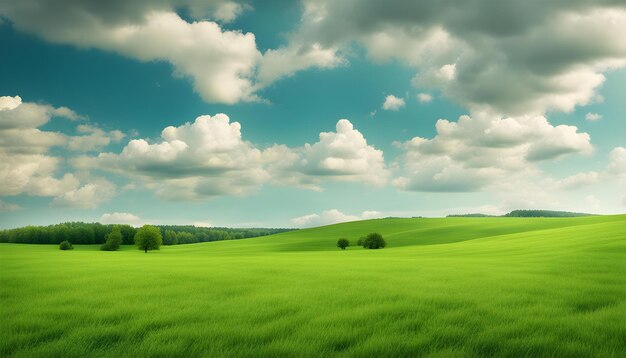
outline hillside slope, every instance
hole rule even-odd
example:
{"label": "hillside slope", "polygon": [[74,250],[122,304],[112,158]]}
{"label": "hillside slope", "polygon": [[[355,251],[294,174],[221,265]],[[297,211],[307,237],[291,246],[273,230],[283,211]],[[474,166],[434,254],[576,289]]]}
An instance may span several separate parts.
{"label": "hillside slope", "polygon": [[[119,252],[100,252],[97,245],[79,246],[73,251],[61,251],[54,245],[0,244],[0,312],[4,336],[0,343],[0,356],[40,357],[131,356],[273,356],[411,356],[454,357],[493,356],[626,357],[626,215],[567,219],[389,219],[347,223],[252,239],[172,246],[147,254],[127,245]],[[346,252],[333,247],[338,236],[353,239],[373,230],[384,233],[390,246],[380,251],[351,247]]]}
{"label": "hillside slope", "polygon": [[[257,238],[247,239],[243,242],[225,242],[208,244],[207,249],[226,250],[243,250],[247,252],[262,251],[333,251],[337,249],[335,245],[337,240],[343,237],[349,239],[352,246],[348,249],[358,249],[355,245],[358,238],[372,232],[378,232],[383,234],[388,244],[388,249],[419,245],[434,245],[473,240],[486,237],[559,228],[574,227],[604,223],[621,222],[626,224],[626,215],[613,215],[569,218],[410,218],[378,219],[344,223],[295,231]],[[196,250],[199,248],[187,248],[177,247],[182,250]]]}

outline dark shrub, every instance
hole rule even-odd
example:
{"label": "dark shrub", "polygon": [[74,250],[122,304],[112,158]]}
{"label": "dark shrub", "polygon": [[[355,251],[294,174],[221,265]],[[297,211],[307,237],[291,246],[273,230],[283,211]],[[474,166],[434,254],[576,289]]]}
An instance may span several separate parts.
{"label": "dark shrub", "polygon": [[101,246],[101,250],[106,251],[114,251],[118,250],[123,241],[123,236],[119,228],[120,227],[115,226],[112,231],[108,234],[106,236],[106,242]]}
{"label": "dark shrub", "polygon": [[382,235],[378,233],[370,233],[364,238],[362,242],[362,246],[365,248],[372,249],[376,249],[383,248],[387,245]]}
{"label": "dark shrub", "polygon": [[350,245],[349,241],[348,240],[344,238],[340,238],[337,242],[337,247],[341,248],[343,250]]}
{"label": "dark shrub", "polygon": [[73,250],[73,246],[70,242],[66,240],[67,241],[62,241],[59,246],[59,249],[62,250]]}

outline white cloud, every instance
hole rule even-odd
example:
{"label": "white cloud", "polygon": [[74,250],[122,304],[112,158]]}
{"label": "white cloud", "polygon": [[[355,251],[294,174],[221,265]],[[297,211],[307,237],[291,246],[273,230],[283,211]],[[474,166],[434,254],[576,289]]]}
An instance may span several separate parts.
{"label": "white cloud", "polygon": [[622,206],[626,207],[626,197],[625,195],[622,199]]}
{"label": "white cloud", "polygon": [[576,174],[565,178],[561,180],[557,183],[558,187],[566,190],[575,189],[597,183],[601,179],[601,174],[594,171],[590,171]]}
{"label": "white cloud", "polygon": [[626,148],[622,147],[615,147],[609,154],[609,163],[607,169],[609,173],[614,174],[620,176],[626,176]]}
{"label": "white cloud", "polygon": [[110,200],[116,193],[116,187],[111,183],[104,179],[92,179],[90,182],[73,190],[68,191],[58,196],[52,201],[52,205],[56,206],[89,209],[93,209],[102,203]]}
{"label": "white cloud", "polygon": [[10,97],[1,97],[0,128],[0,195],[17,195],[23,193],[32,195],[49,196],[58,195],[75,187],[79,182],[71,175],[66,175],[61,178],[55,178],[54,175],[60,163],[60,159],[46,154],[50,147],[64,144],[64,136],[58,133],[42,131],[36,128],[45,124],[54,116],[56,110],[53,106],[30,103],[22,103],[20,96]]}
{"label": "white cloud", "polygon": [[385,110],[397,111],[401,108],[405,106],[405,100],[401,98],[396,97],[393,95],[387,95],[384,102],[382,108]]}
{"label": "white cloud", "polygon": [[431,139],[416,137],[409,141],[398,145],[404,149],[404,153],[397,161],[395,165],[400,171],[400,176],[394,180],[394,185],[400,189],[418,191],[452,192],[461,191],[477,191],[501,183],[511,183],[513,178],[536,176],[540,172],[534,162],[557,158],[570,154],[590,154],[593,149],[588,134],[577,132],[577,127],[561,125],[554,127],[542,116],[509,117],[505,118],[482,113],[472,117],[462,115],[456,123],[441,119],[436,123],[437,135]]}
{"label": "white cloud", "polygon": [[327,0],[304,0],[304,7],[306,16],[291,38],[294,43],[320,43],[326,48],[348,49],[355,43],[364,47],[370,58],[377,62],[399,60],[416,69],[417,74],[412,83],[419,89],[434,89],[474,112],[488,110],[494,113],[517,116],[525,114],[542,114],[549,110],[570,111],[576,106],[588,104],[598,99],[596,91],[605,80],[603,72],[626,66],[626,46],[621,35],[626,32],[626,5],[609,0],[566,2],[538,2],[521,6],[512,2],[506,2],[498,8],[498,16],[493,16],[493,1],[479,0],[464,4],[464,10],[459,13],[457,4],[445,2],[430,3],[410,0],[395,1],[392,7],[382,0],[348,0],[339,2]]}
{"label": "white cloud", "polygon": [[[106,191],[101,190],[101,181],[97,183],[89,183],[89,177],[83,178],[87,181],[81,188],[81,181],[72,173],[58,174],[65,159],[49,154],[51,147],[65,146],[69,142],[70,148],[74,137],[68,136],[60,133],[40,130],[38,127],[45,125],[54,117],[64,117],[71,120],[76,120],[82,118],[73,111],[66,107],[56,108],[50,105],[33,103],[23,103],[19,96],[11,97],[0,97],[0,196],[11,196],[23,194],[27,195],[56,197],[54,204],[69,206],[91,207],[111,197],[115,187],[109,184]],[[90,197],[86,194],[99,188],[97,192]]]}
{"label": "white cloud", "polygon": [[326,210],[319,214],[311,214],[298,217],[292,219],[291,222],[298,227],[311,227],[327,225],[344,222],[378,218],[382,217],[382,213],[375,211],[365,211],[359,215],[348,215],[336,209],[332,209],[330,210]]}
{"label": "white cloud", "polygon": [[236,122],[230,123],[229,117],[224,114],[218,114],[212,117],[207,115],[198,117],[194,123],[187,123],[178,127],[171,126],[164,129],[158,142],[151,143],[144,139],[131,140],[123,149],[120,154],[110,153],[101,153],[96,158],[88,157],[80,158],[74,162],[80,168],[89,168],[94,167],[139,179],[149,188],[156,190],[159,196],[173,200],[192,200],[228,194],[233,195],[240,195],[256,188],[268,179],[268,175],[261,166],[261,151],[242,139],[240,123]]}
{"label": "white cloud", "polygon": [[96,151],[101,150],[113,142],[118,143],[126,136],[120,130],[107,131],[92,125],[78,125],[77,130],[81,135],[77,136],[73,136],[69,138],[67,145],[68,148],[73,151]]}
{"label": "white cloud", "polygon": [[116,212],[112,213],[104,213],[101,217],[100,222],[103,224],[125,224],[137,227],[143,225],[143,220],[137,216],[133,214],[124,212]]}
{"label": "white cloud", "polygon": [[217,6],[213,14],[214,17],[222,22],[227,23],[234,21],[244,10],[244,6],[235,2],[231,1],[225,1]]}
{"label": "white cloud", "polygon": [[141,181],[145,187],[155,190],[159,196],[172,200],[193,200],[225,195],[244,195],[268,182],[317,190],[321,190],[320,184],[327,180],[349,182],[360,182],[377,186],[385,185],[389,174],[381,151],[369,145],[361,133],[346,119],[338,121],[335,132],[321,132],[319,142],[293,148],[276,144],[264,150],[242,139],[241,128],[239,122],[231,122],[226,114],[218,114],[212,117],[207,115],[198,117],[194,122],[177,127],[169,126],[162,131],[160,140],[152,143],[144,139],[131,140],[120,153],[101,153],[96,157],[84,156],[73,161],[78,169],[90,169],[95,168],[120,174]]}
{"label": "white cloud", "polygon": [[[36,0],[3,4],[0,13],[13,21],[17,29],[36,34],[50,42],[70,44],[80,47],[96,48],[117,53],[143,62],[158,61],[168,61],[174,68],[174,76],[190,78],[196,90],[205,101],[232,104],[242,101],[252,101],[257,99],[252,90],[254,70],[261,55],[257,48],[254,34],[222,29],[218,23],[211,21],[186,22],[175,11],[179,5],[172,1],[119,3],[103,6],[90,2],[73,2],[65,6]],[[221,1],[214,14],[224,21],[232,21],[242,8],[239,4]],[[199,4],[188,4],[193,14],[199,15],[203,13]]]}
{"label": "white cloud", "polygon": [[15,211],[21,209],[21,208],[19,205],[2,201],[1,199],[0,202],[0,212],[6,212]]}
{"label": "white cloud", "polygon": [[428,103],[432,101],[433,97],[431,94],[425,93],[418,93],[416,97],[420,103]]}
{"label": "white cloud", "polygon": [[299,71],[310,68],[314,68],[327,69],[336,67],[345,63],[344,59],[339,56],[336,48],[323,48],[318,42],[310,45],[298,45],[294,44],[288,47],[267,50],[260,61],[259,66],[257,79],[261,88],[281,78],[290,76]]}
{"label": "white cloud", "polygon": [[589,121],[597,121],[603,118],[603,116],[599,114],[590,112],[586,114],[585,119]]}
{"label": "white cloud", "polygon": [[21,97],[17,96],[11,97],[13,96],[0,96],[0,111],[8,110],[12,110],[22,104],[22,100]]}
{"label": "white cloud", "polygon": [[276,145],[266,150],[264,156],[268,164],[268,169],[273,175],[274,183],[319,189],[319,184],[325,179],[349,182],[362,182],[370,185],[381,186],[386,183],[389,174],[384,161],[383,152],[368,144],[363,135],[353,127],[352,123],[344,118],[336,123],[336,132],[322,132],[319,137],[319,141],[311,145],[307,143],[303,147],[293,148]]}

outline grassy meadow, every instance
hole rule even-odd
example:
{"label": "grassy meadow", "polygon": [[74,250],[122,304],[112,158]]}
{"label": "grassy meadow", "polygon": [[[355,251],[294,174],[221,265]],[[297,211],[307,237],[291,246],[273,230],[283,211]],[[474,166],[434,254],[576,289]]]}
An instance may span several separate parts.
{"label": "grassy meadow", "polygon": [[[129,245],[116,252],[102,252],[97,245],[75,245],[74,251],[60,251],[56,245],[0,244],[0,308],[1,322],[0,356],[37,357],[156,356],[429,356],[438,357],[501,356],[626,357],[626,215],[571,218],[485,218],[385,219],[354,222],[243,240],[171,246],[146,254]],[[383,234],[388,246],[383,250],[368,250],[353,246],[342,252],[334,246],[338,238],[346,236],[354,246],[357,238],[375,230]]]}

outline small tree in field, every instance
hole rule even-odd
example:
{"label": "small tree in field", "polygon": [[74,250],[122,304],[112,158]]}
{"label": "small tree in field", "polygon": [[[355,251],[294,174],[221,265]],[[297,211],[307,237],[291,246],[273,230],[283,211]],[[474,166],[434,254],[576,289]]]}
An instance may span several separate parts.
{"label": "small tree in field", "polygon": [[73,250],[73,246],[70,242],[66,240],[67,241],[62,241],[59,246],[59,249],[62,250]]}
{"label": "small tree in field", "polygon": [[106,242],[101,246],[101,250],[106,251],[114,251],[118,250],[123,241],[123,236],[118,226],[115,226],[110,233],[106,235]]}
{"label": "small tree in field", "polygon": [[387,245],[382,235],[378,233],[370,233],[364,238],[362,242],[362,246],[365,248],[372,249],[376,249],[383,248]]}
{"label": "small tree in field", "polygon": [[337,242],[337,247],[338,247],[343,250],[350,245],[349,241],[348,240],[344,238],[340,238]]}
{"label": "small tree in field", "polygon": [[139,229],[135,235],[134,240],[136,244],[140,250],[144,250],[146,254],[148,250],[158,250],[162,243],[162,238],[160,229],[156,227],[149,225],[144,225]]}

